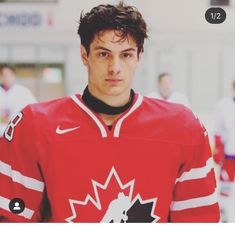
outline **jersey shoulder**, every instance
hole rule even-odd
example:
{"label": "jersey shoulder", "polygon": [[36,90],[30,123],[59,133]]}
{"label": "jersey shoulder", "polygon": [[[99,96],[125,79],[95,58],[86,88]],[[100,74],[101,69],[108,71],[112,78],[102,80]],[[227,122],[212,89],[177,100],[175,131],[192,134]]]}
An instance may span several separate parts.
{"label": "jersey shoulder", "polygon": [[32,113],[35,117],[40,116],[52,117],[56,117],[60,115],[61,113],[66,111],[70,106],[72,103],[72,102],[70,97],[61,97],[63,98],[59,98],[47,101],[36,103],[30,104],[22,111],[31,111]]}
{"label": "jersey shoulder", "polygon": [[181,104],[177,103],[170,102],[163,100],[153,98],[145,97],[144,96],[143,103],[144,109],[149,111],[153,116],[157,117],[172,118],[179,117],[183,118],[182,117],[191,121],[191,120],[195,120],[195,116],[192,111],[187,107]]}
{"label": "jersey shoulder", "polygon": [[184,137],[190,136],[193,140],[193,137],[196,138],[195,141],[206,131],[204,127],[197,116],[193,113],[191,109],[181,104],[167,102],[162,100],[144,97],[143,104],[143,109],[148,116],[148,120],[152,120],[152,123],[157,125],[161,124],[162,128],[166,128],[178,136],[183,135],[184,133]]}
{"label": "jersey shoulder", "polygon": [[31,133],[38,137],[42,136],[46,134],[54,133],[56,127],[61,124],[71,122],[71,116],[77,116],[77,109],[80,109],[74,107],[72,100],[69,96],[60,98],[48,101],[30,104],[21,111],[22,115],[22,122],[18,124],[26,131],[30,128]]}

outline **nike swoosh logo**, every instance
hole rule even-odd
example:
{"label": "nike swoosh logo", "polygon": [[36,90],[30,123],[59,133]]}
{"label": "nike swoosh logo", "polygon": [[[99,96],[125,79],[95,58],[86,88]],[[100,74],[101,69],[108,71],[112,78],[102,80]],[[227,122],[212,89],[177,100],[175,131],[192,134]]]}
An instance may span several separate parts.
{"label": "nike swoosh logo", "polygon": [[75,130],[79,128],[80,128],[80,126],[72,128],[64,129],[60,129],[60,127],[59,125],[56,129],[56,133],[59,134],[64,134]]}

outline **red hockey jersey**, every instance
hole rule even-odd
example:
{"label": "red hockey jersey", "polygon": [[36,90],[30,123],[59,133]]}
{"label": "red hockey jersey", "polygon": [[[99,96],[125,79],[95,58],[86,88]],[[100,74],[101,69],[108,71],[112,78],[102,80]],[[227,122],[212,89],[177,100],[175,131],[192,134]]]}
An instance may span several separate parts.
{"label": "red hockey jersey", "polygon": [[[135,93],[135,100],[131,107],[117,119],[110,130],[96,113],[92,112],[84,103],[79,95],[60,99],[49,102],[29,105],[12,120],[5,132],[5,139],[1,142],[0,159],[0,221],[21,222],[25,221],[38,222],[42,221],[57,222],[215,222],[219,221],[219,212],[215,188],[215,182],[213,164],[207,134],[191,111],[181,105],[169,103],[144,97]],[[25,208],[23,212],[17,215],[10,212],[8,205],[13,198],[19,198],[25,201]]]}

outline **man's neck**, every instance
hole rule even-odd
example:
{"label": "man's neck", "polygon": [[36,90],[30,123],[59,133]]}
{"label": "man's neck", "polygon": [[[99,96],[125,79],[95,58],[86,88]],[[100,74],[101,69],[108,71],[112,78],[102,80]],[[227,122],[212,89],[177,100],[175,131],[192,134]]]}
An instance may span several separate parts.
{"label": "man's neck", "polygon": [[91,95],[107,104],[108,105],[113,107],[117,107],[125,105],[130,99],[130,90],[128,90],[123,92],[119,95],[107,95],[100,92],[92,87],[92,85],[88,85],[88,89]]}
{"label": "man's neck", "polygon": [[[119,116],[121,114],[130,108],[134,100],[134,92],[133,90],[129,91],[129,95],[127,101],[124,102],[124,104],[116,106],[110,105],[104,102],[103,101],[103,100],[98,98],[94,96],[93,95],[87,87],[84,91],[82,97],[83,100],[89,108],[95,112],[97,112],[105,123],[108,126],[113,124],[114,122]],[[113,97],[112,97],[112,99],[117,99]]]}

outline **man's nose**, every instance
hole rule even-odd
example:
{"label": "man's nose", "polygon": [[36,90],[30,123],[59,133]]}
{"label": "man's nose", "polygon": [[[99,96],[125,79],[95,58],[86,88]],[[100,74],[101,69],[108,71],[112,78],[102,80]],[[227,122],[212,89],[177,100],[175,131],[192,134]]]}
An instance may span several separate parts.
{"label": "man's nose", "polygon": [[121,70],[121,66],[120,59],[116,57],[114,58],[111,60],[110,60],[108,68],[108,71],[110,75],[117,75],[119,74]]}

